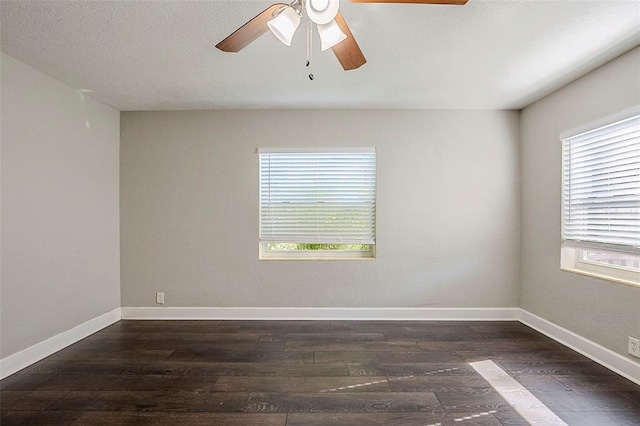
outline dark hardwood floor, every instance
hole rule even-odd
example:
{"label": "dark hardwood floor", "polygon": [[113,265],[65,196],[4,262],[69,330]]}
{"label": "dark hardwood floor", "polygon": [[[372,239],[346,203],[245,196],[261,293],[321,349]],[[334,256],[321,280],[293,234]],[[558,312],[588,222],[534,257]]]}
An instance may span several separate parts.
{"label": "dark hardwood floor", "polygon": [[314,321],[120,321],[0,382],[0,425],[13,425],[237,425],[242,426],[385,425],[529,425],[469,363],[490,359],[516,380],[565,422],[577,426],[640,425],[640,387],[518,322]]}

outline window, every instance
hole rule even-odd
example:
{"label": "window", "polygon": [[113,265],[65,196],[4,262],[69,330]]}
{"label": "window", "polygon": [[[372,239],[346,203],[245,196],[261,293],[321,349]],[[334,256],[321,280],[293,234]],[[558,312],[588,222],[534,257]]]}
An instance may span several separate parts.
{"label": "window", "polygon": [[294,150],[259,150],[260,180],[260,258],[267,259],[373,258],[375,249],[376,166],[375,148],[359,148],[353,149]]}
{"label": "window", "polygon": [[561,268],[573,271],[632,284],[640,285],[640,115],[570,137],[563,140],[563,243],[561,255]]}

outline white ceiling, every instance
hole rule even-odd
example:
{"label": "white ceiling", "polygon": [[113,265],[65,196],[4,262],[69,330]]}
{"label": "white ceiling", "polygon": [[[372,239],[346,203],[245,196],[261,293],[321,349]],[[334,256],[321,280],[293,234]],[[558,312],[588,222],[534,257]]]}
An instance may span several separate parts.
{"label": "white ceiling", "polygon": [[72,86],[87,91],[96,98],[121,110],[150,110],[240,108],[415,108],[438,109],[519,109],[640,44],[640,0],[470,0],[466,6],[447,6],[392,4],[357,4],[342,0],[340,9],[368,61],[362,68],[344,72],[331,51],[320,52],[318,39],[314,40],[313,65],[314,82],[307,79],[306,43],[302,24],[289,49],[268,32],[239,53],[224,53],[214,47],[219,41],[271,4],[274,0],[146,1],[2,1],[0,12],[0,46],[2,51]]}

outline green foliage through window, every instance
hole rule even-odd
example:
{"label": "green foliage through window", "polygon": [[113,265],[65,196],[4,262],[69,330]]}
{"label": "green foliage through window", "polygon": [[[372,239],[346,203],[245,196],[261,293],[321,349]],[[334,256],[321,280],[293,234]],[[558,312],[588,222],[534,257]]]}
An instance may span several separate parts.
{"label": "green foliage through window", "polygon": [[268,251],[317,251],[321,250],[328,251],[371,251],[371,245],[363,244],[331,244],[309,243],[268,243]]}

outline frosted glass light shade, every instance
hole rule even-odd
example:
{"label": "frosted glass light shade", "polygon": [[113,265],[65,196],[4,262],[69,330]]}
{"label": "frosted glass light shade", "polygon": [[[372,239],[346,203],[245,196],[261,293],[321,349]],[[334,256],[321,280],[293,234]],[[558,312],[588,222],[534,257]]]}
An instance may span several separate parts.
{"label": "frosted glass light shade", "polygon": [[277,16],[273,19],[267,22],[267,24],[272,33],[283,43],[290,47],[293,36],[299,25],[301,19],[297,12],[291,7],[287,7]]}
{"label": "frosted glass light shade", "polygon": [[328,23],[321,25],[317,25],[321,41],[321,50],[324,51],[336,45],[347,38],[346,34],[342,31],[335,20],[333,20]]}

